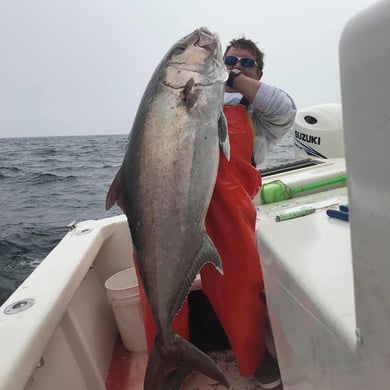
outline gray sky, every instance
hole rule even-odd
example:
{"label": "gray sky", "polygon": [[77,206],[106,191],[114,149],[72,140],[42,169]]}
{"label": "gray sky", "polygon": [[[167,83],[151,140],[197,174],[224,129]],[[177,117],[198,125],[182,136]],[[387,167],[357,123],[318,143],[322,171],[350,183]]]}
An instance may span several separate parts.
{"label": "gray sky", "polygon": [[302,0],[248,0],[240,2],[228,0],[199,0],[195,1],[161,0],[0,0],[0,137],[94,134],[116,134],[129,132],[145,86],[159,61],[175,41],[202,25],[219,34],[223,47],[232,39],[243,34],[254,40],[265,53],[264,81],[286,90],[294,99],[299,109],[321,103],[340,102],[338,62],[338,45],[341,32],[347,21],[358,12],[376,2],[372,0],[330,0],[324,1]]}

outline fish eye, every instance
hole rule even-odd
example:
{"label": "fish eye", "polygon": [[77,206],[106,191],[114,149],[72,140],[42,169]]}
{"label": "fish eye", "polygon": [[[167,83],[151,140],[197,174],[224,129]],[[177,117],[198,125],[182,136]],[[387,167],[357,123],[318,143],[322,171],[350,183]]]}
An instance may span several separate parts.
{"label": "fish eye", "polygon": [[176,46],[173,51],[174,56],[175,55],[179,55],[183,53],[186,49],[186,47],[184,46]]}

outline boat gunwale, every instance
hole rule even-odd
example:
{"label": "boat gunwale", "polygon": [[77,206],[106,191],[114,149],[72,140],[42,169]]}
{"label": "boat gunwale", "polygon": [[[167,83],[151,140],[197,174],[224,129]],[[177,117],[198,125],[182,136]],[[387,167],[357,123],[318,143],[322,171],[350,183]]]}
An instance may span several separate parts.
{"label": "boat gunwale", "polygon": [[[115,231],[115,225],[122,222],[127,217],[123,215],[96,220],[89,220],[78,223],[73,230],[69,231],[57,245],[4,303],[1,307],[0,316],[0,343],[5,352],[0,360],[0,371],[2,375],[1,388],[8,389],[22,389],[28,382],[35,369],[39,366],[42,357],[49,342],[65,313],[75,293],[81,284],[99,251],[107,239],[112,236]],[[12,315],[5,314],[5,310],[8,306],[27,298],[33,298],[36,302],[28,309]],[[10,329],[17,336],[11,337]]]}

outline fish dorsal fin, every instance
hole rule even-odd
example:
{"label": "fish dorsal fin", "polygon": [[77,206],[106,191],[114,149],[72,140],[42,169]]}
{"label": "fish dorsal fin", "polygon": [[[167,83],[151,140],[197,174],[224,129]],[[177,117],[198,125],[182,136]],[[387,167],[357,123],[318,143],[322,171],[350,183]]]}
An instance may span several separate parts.
{"label": "fish dorsal fin", "polygon": [[110,187],[106,197],[106,210],[110,209],[115,203],[124,211],[124,201],[122,191],[124,178],[123,175],[123,167],[121,167],[118,171]]}
{"label": "fish dorsal fin", "polygon": [[197,254],[195,259],[187,273],[187,274],[179,291],[177,298],[176,303],[173,308],[173,318],[180,309],[184,302],[190,290],[192,284],[201,268],[207,263],[212,263],[222,275],[223,273],[222,264],[220,256],[214,244],[206,232],[204,232],[203,239],[203,244]]}
{"label": "fish dorsal fin", "polygon": [[219,118],[218,123],[218,127],[219,143],[222,149],[222,150],[228,161],[230,160],[230,145],[229,140],[227,123],[226,118],[223,112],[222,112]]}

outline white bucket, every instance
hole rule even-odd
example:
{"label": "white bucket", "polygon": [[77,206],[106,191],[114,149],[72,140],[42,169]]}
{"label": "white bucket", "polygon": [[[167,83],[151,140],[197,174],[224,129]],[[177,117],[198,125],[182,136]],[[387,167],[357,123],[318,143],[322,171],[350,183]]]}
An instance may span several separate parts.
{"label": "white bucket", "polygon": [[138,352],[147,350],[146,336],[144,326],[142,307],[141,305],[137,278],[135,268],[131,267],[116,273],[106,280],[105,285],[107,296],[113,310],[121,337],[124,345],[128,350]]}

